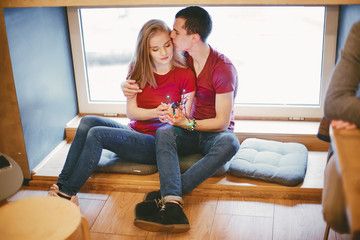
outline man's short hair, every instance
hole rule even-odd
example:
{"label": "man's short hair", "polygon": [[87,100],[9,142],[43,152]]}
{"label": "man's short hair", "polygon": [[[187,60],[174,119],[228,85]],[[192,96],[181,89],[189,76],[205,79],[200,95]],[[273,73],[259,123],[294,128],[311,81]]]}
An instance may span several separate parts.
{"label": "man's short hair", "polygon": [[185,19],[185,26],[184,26],[187,32],[187,34],[199,34],[200,37],[203,42],[207,42],[206,41],[211,32],[212,28],[212,21],[211,17],[208,12],[204,9],[200,7],[196,6],[191,6],[181,10],[177,13],[175,17],[177,18],[181,18]]}

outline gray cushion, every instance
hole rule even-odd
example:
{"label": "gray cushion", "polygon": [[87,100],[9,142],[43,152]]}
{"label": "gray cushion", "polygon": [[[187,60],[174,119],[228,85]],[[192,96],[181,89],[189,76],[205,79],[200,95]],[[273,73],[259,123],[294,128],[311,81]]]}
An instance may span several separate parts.
{"label": "gray cushion", "polygon": [[118,155],[112,152],[105,149],[104,148],[101,158],[97,167],[95,171],[97,172],[114,173],[121,173],[130,174],[145,175],[152,174],[156,172],[157,172],[157,166],[155,165],[150,165],[137,163],[120,159]]}
{"label": "gray cushion", "polygon": [[300,184],[304,179],[307,167],[308,151],[304,145],[299,143],[288,143],[252,138],[250,138],[243,141],[237,154],[234,156],[229,169],[230,174],[239,177],[252,178],[269,182],[272,182],[289,186],[294,186]]}
{"label": "gray cushion", "polygon": [[[179,156],[179,162],[181,173],[183,173],[187,170],[199,160],[204,156],[204,155],[200,153],[195,153],[197,154],[194,154]],[[228,170],[230,166],[230,161],[229,161],[218,170],[213,176],[221,176],[225,174]]]}
{"label": "gray cushion", "polygon": [[[157,172],[157,165],[151,165],[141,164],[133,162],[120,159],[118,155],[108,150],[104,149],[100,160],[95,172],[116,173],[121,173],[143,175],[152,174]],[[197,153],[183,156],[179,156],[179,161],[181,173],[183,173],[204,156],[203,154]],[[213,176],[221,176],[225,174],[228,170],[230,166],[230,160],[216,172]]]}

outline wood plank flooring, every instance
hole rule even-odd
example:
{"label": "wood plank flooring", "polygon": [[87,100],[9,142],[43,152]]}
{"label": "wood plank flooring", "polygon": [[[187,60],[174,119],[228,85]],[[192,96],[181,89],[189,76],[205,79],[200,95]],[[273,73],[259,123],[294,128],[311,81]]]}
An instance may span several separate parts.
{"label": "wood plank flooring", "polygon": [[[179,239],[184,240],[188,239],[205,240],[277,240],[322,240],[326,225],[321,214],[322,207],[318,201],[304,200],[272,199],[234,197],[224,196],[215,197],[185,196],[184,210],[189,220],[191,227],[190,232],[175,234],[146,232],[133,225],[135,205],[143,199],[144,193],[105,191],[79,192],[80,210],[87,220],[89,224],[92,240],[144,240]],[[35,189],[28,187],[24,187],[17,193],[8,199],[9,203],[26,197],[47,195],[47,191],[43,189]],[[351,239],[349,235],[341,235],[331,231],[329,240]]]}
{"label": "wood plank flooring", "polygon": [[[217,239],[272,240],[308,239],[312,240],[323,239],[326,225],[322,217],[321,196],[327,152],[327,145],[320,144],[315,140],[317,127],[316,123],[291,123],[281,124],[284,132],[279,133],[280,141],[296,141],[302,137],[309,150],[308,166],[304,182],[298,186],[288,187],[276,184],[234,177],[228,174],[221,177],[213,177],[208,179],[188,195],[184,197],[185,204],[184,209],[191,226],[190,232],[178,234],[156,233],[148,232],[137,228],[133,225],[135,205],[142,200],[146,192],[159,189],[158,173],[147,175],[136,175],[101,173],[94,173],[84,186],[78,195],[82,214],[86,217],[89,223],[92,239],[96,240],[105,239],[114,240],[143,239],[178,239],[213,240]],[[25,187],[14,196],[8,199],[9,202],[31,196],[47,195],[47,190],[51,184],[55,183],[64,163],[70,144],[66,141],[56,149],[40,164],[33,171],[30,187]],[[251,135],[254,130],[249,129],[249,124],[255,124],[254,129],[258,129],[258,125],[252,121],[243,121],[237,125],[244,128],[237,131],[247,136],[260,137],[266,139],[264,135]],[[76,118],[66,128],[67,141],[71,141],[72,136],[75,132],[80,118]],[[350,239],[348,235],[339,235],[331,230],[329,240]],[[273,132],[269,132],[272,138],[275,136]]]}

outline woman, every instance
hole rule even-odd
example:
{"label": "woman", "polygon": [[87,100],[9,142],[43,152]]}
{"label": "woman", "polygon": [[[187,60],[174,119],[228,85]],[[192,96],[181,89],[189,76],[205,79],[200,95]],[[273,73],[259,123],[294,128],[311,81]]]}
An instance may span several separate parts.
{"label": "woman", "polygon": [[[169,101],[178,102],[185,98],[189,100],[183,106],[185,110],[190,109],[195,92],[195,77],[192,71],[187,68],[181,55],[176,52],[170,38],[170,29],[165,23],[159,20],[149,20],[142,28],[138,36],[136,50],[130,66],[128,78],[140,86],[142,92],[127,100],[127,114],[131,121],[127,126],[106,118],[95,116],[86,116],[82,118],[70,149],[64,166],[56,184],[50,188],[49,195],[68,199],[78,205],[77,193],[97,167],[103,149],[107,149],[116,153],[121,158],[144,164],[156,164],[154,136],[157,129],[167,123],[163,123],[167,117],[169,108]],[[191,114],[185,111],[185,115]]]}

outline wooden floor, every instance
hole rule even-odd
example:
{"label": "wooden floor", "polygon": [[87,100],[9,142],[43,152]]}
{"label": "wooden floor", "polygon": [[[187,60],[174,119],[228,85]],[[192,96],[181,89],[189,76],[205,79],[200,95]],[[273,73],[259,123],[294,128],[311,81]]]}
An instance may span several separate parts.
{"label": "wooden floor", "polygon": [[[191,227],[190,232],[177,234],[154,233],[141,230],[133,225],[135,205],[143,199],[144,193],[122,192],[110,191],[112,192],[99,192],[79,193],[80,210],[89,223],[92,240],[121,240],[180,239],[211,240],[215,239],[234,240],[322,240],[326,225],[321,214],[322,207],[318,201],[301,200],[273,199],[263,199],[219,196],[221,197],[186,196],[184,210],[189,219]],[[8,203],[27,197],[48,195],[46,190],[34,190],[28,187],[23,187],[18,193],[8,199]],[[339,235],[331,230],[329,240],[351,239],[349,235]]]}
{"label": "wooden floor", "polygon": [[[309,154],[307,172],[303,183],[298,186],[290,187],[247,179],[238,178],[227,175],[220,177],[212,177],[199,186],[189,195],[184,197],[185,205],[184,210],[189,219],[191,229],[188,233],[172,234],[147,232],[137,228],[133,225],[135,205],[143,199],[145,192],[159,188],[158,174],[138,176],[136,175],[95,173],[87,182],[78,195],[82,214],[86,217],[89,223],[92,239],[126,240],[131,239],[222,239],[276,240],[305,239],[313,240],[322,239],[326,225],[322,216],[321,195],[323,184],[323,174],[326,162],[326,152],[317,152],[311,151]],[[32,190],[24,189],[8,201],[12,201],[29,196],[47,195],[46,191],[52,183],[55,183],[62,166],[69,147],[67,142],[47,161],[36,169],[30,182]],[[339,235],[331,230],[329,240],[350,239],[349,235]]]}
{"label": "wooden floor", "polygon": [[[285,127],[286,131],[278,134],[270,133],[251,133],[255,131],[246,132],[251,126],[238,131],[238,137],[278,138],[273,140],[286,141],[298,141],[305,144],[309,151],[307,170],[303,183],[293,187],[289,187],[276,184],[235,177],[228,174],[220,177],[211,177],[201,184],[188,195],[184,197],[185,204],[184,210],[189,219],[191,227],[190,232],[178,234],[154,233],[141,230],[133,225],[135,204],[142,201],[145,192],[159,189],[159,181],[157,173],[149,175],[139,175],[96,173],[92,174],[78,195],[79,199],[81,212],[89,222],[92,239],[126,240],[131,239],[186,239],[205,240],[209,239],[264,240],[289,240],[293,239],[312,240],[323,239],[326,225],[322,216],[321,196],[326,162],[327,146],[316,140],[316,124],[310,123],[290,123]],[[70,144],[65,141],[40,164],[33,171],[30,186],[23,189],[8,200],[9,202],[26,197],[32,196],[47,195],[47,189],[56,181],[64,163]],[[75,118],[66,128],[66,139],[70,142],[77,128],[79,119]],[[349,239],[349,235],[339,235],[331,230],[329,240]],[[247,122],[241,122],[240,127]],[[248,124],[254,124],[251,120]]]}

